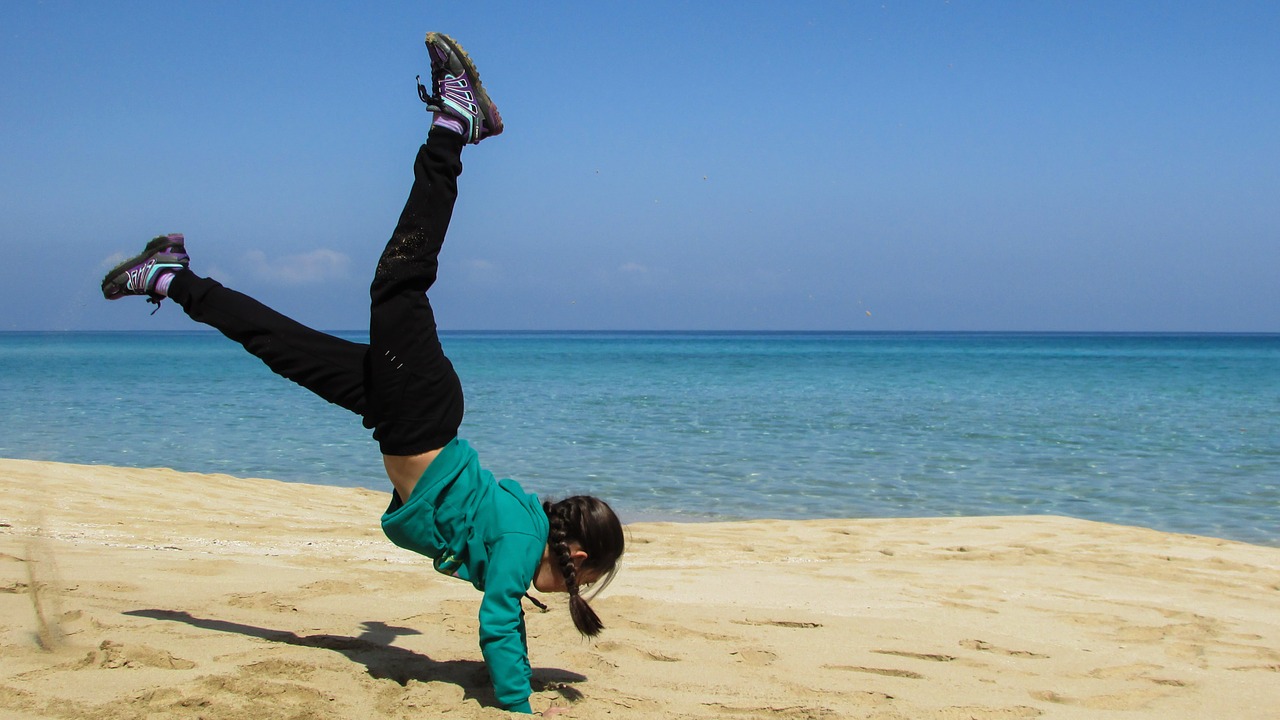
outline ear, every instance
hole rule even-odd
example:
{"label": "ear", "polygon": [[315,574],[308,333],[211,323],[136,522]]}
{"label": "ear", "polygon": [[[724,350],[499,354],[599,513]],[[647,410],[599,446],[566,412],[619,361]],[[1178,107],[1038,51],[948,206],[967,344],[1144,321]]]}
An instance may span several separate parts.
{"label": "ear", "polygon": [[572,551],[570,555],[572,560],[576,566],[580,566],[586,560],[588,556],[586,552],[579,549]]}

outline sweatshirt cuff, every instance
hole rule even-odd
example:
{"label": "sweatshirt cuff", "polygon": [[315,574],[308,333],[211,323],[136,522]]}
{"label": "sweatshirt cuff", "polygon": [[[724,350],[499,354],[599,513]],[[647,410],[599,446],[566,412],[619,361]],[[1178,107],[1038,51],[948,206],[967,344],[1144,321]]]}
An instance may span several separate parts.
{"label": "sweatshirt cuff", "polygon": [[521,703],[514,705],[507,706],[505,709],[509,712],[515,712],[519,713],[532,714],[531,706],[528,700],[526,700]]}

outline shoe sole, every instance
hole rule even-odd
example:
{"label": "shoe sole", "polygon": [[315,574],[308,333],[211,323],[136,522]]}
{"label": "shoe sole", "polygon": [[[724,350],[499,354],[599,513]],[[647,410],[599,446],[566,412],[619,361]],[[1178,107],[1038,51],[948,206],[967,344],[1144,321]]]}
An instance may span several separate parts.
{"label": "shoe sole", "polygon": [[115,284],[115,280],[129,269],[153,257],[162,254],[163,250],[173,246],[171,241],[166,237],[158,237],[148,242],[143,252],[124,261],[107,273],[102,282],[101,288],[105,298],[109,300],[114,300],[133,295],[130,293],[122,293],[114,295],[107,294],[109,287]]}
{"label": "shoe sole", "polygon": [[485,137],[495,136],[501,134],[504,128],[499,111],[484,89],[478,70],[463,47],[456,41],[447,35],[439,32],[427,32],[425,43],[429,46],[435,41],[447,48],[451,56],[457,58],[474,84],[473,88],[476,94],[477,104],[482,109],[486,128],[492,128]]}

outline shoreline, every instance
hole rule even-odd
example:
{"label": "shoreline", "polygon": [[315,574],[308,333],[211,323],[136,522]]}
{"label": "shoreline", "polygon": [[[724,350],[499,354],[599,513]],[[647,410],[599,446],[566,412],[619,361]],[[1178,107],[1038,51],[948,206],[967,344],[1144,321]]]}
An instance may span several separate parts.
{"label": "shoreline", "polygon": [[[671,718],[841,717],[866,718],[1261,718],[1280,703],[1280,616],[1280,548],[1053,516],[998,516],[954,518],[631,523],[622,572],[595,604],[608,629],[596,643],[579,641],[557,596],[546,615],[527,608],[535,710],[562,705],[570,717]],[[1,710],[9,717],[399,717],[424,713],[466,718],[507,717],[492,707],[474,633],[479,596],[468,584],[437,575],[426,560],[389,544],[377,526],[388,492],[216,475],[0,459],[0,567]]]}
{"label": "shoreline", "polygon": [[[671,513],[664,515],[659,509],[629,513],[624,519],[629,524],[671,523],[701,525],[777,520],[788,522],[857,521],[939,519],[1022,517],[1061,517],[1124,527],[1142,528],[1173,535],[1235,542],[1267,548],[1280,549],[1280,534],[1266,535],[1261,537],[1216,535],[1211,532],[1137,524],[1133,526],[1120,519],[1102,517],[1096,518],[1047,512],[1043,513],[1016,512],[927,515],[881,515],[816,517],[800,515],[792,517],[749,517],[686,513]],[[244,480],[262,480],[263,476],[241,473],[206,472],[126,465],[114,465],[66,460],[54,460],[13,457],[0,457],[0,461],[31,462],[87,467],[107,467],[141,471],[160,470],[186,474],[234,478]],[[271,481],[306,487],[319,487],[390,494],[389,485],[383,477],[378,482],[379,487],[356,483],[343,484],[318,482],[310,482],[304,479],[271,479]]]}

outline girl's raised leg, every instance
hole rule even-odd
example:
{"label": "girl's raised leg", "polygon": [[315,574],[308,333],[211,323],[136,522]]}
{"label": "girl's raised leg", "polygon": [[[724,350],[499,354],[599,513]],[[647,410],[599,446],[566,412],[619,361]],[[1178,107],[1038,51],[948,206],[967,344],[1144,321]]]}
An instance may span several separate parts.
{"label": "girl's raised leg", "polygon": [[425,41],[431,60],[431,93],[420,87],[420,94],[434,115],[427,143],[419,150],[415,164],[415,181],[393,236],[382,254],[371,286],[370,345],[366,383],[370,403],[365,425],[373,427],[393,482],[405,474],[415,481],[433,452],[455,438],[464,413],[463,393],[457,375],[439,344],[434,314],[426,294],[437,277],[438,259],[457,196],[457,177],[462,173],[461,149],[503,132],[501,116],[482,85],[475,66],[462,48],[445,34],[429,33]]}
{"label": "girl's raised leg", "polygon": [[368,411],[364,384],[366,345],[338,338],[302,325],[246,295],[227,288],[214,280],[201,277],[184,268],[175,274],[168,288],[168,297],[178,303],[191,318],[216,329],[260,359],[274,372],[313,392],[320,397],[362,416]]}
{"label": "girl's raised leg", "polygon": [[434,314],[427,293],[437,277],[439,253],[443,244],[457,196],[457,179],[462,170],[461,151],[466,142],[463,136],[446,128],[432,127],[427,142],[419,149],[414,167],[414,182],[399,222],[378,263],[370,291],[370,343],[366,384],[370,406],[365,419],[384,455],[411,456],[441,448],[455,437],[464,412],[461,384],[439,341]]}

